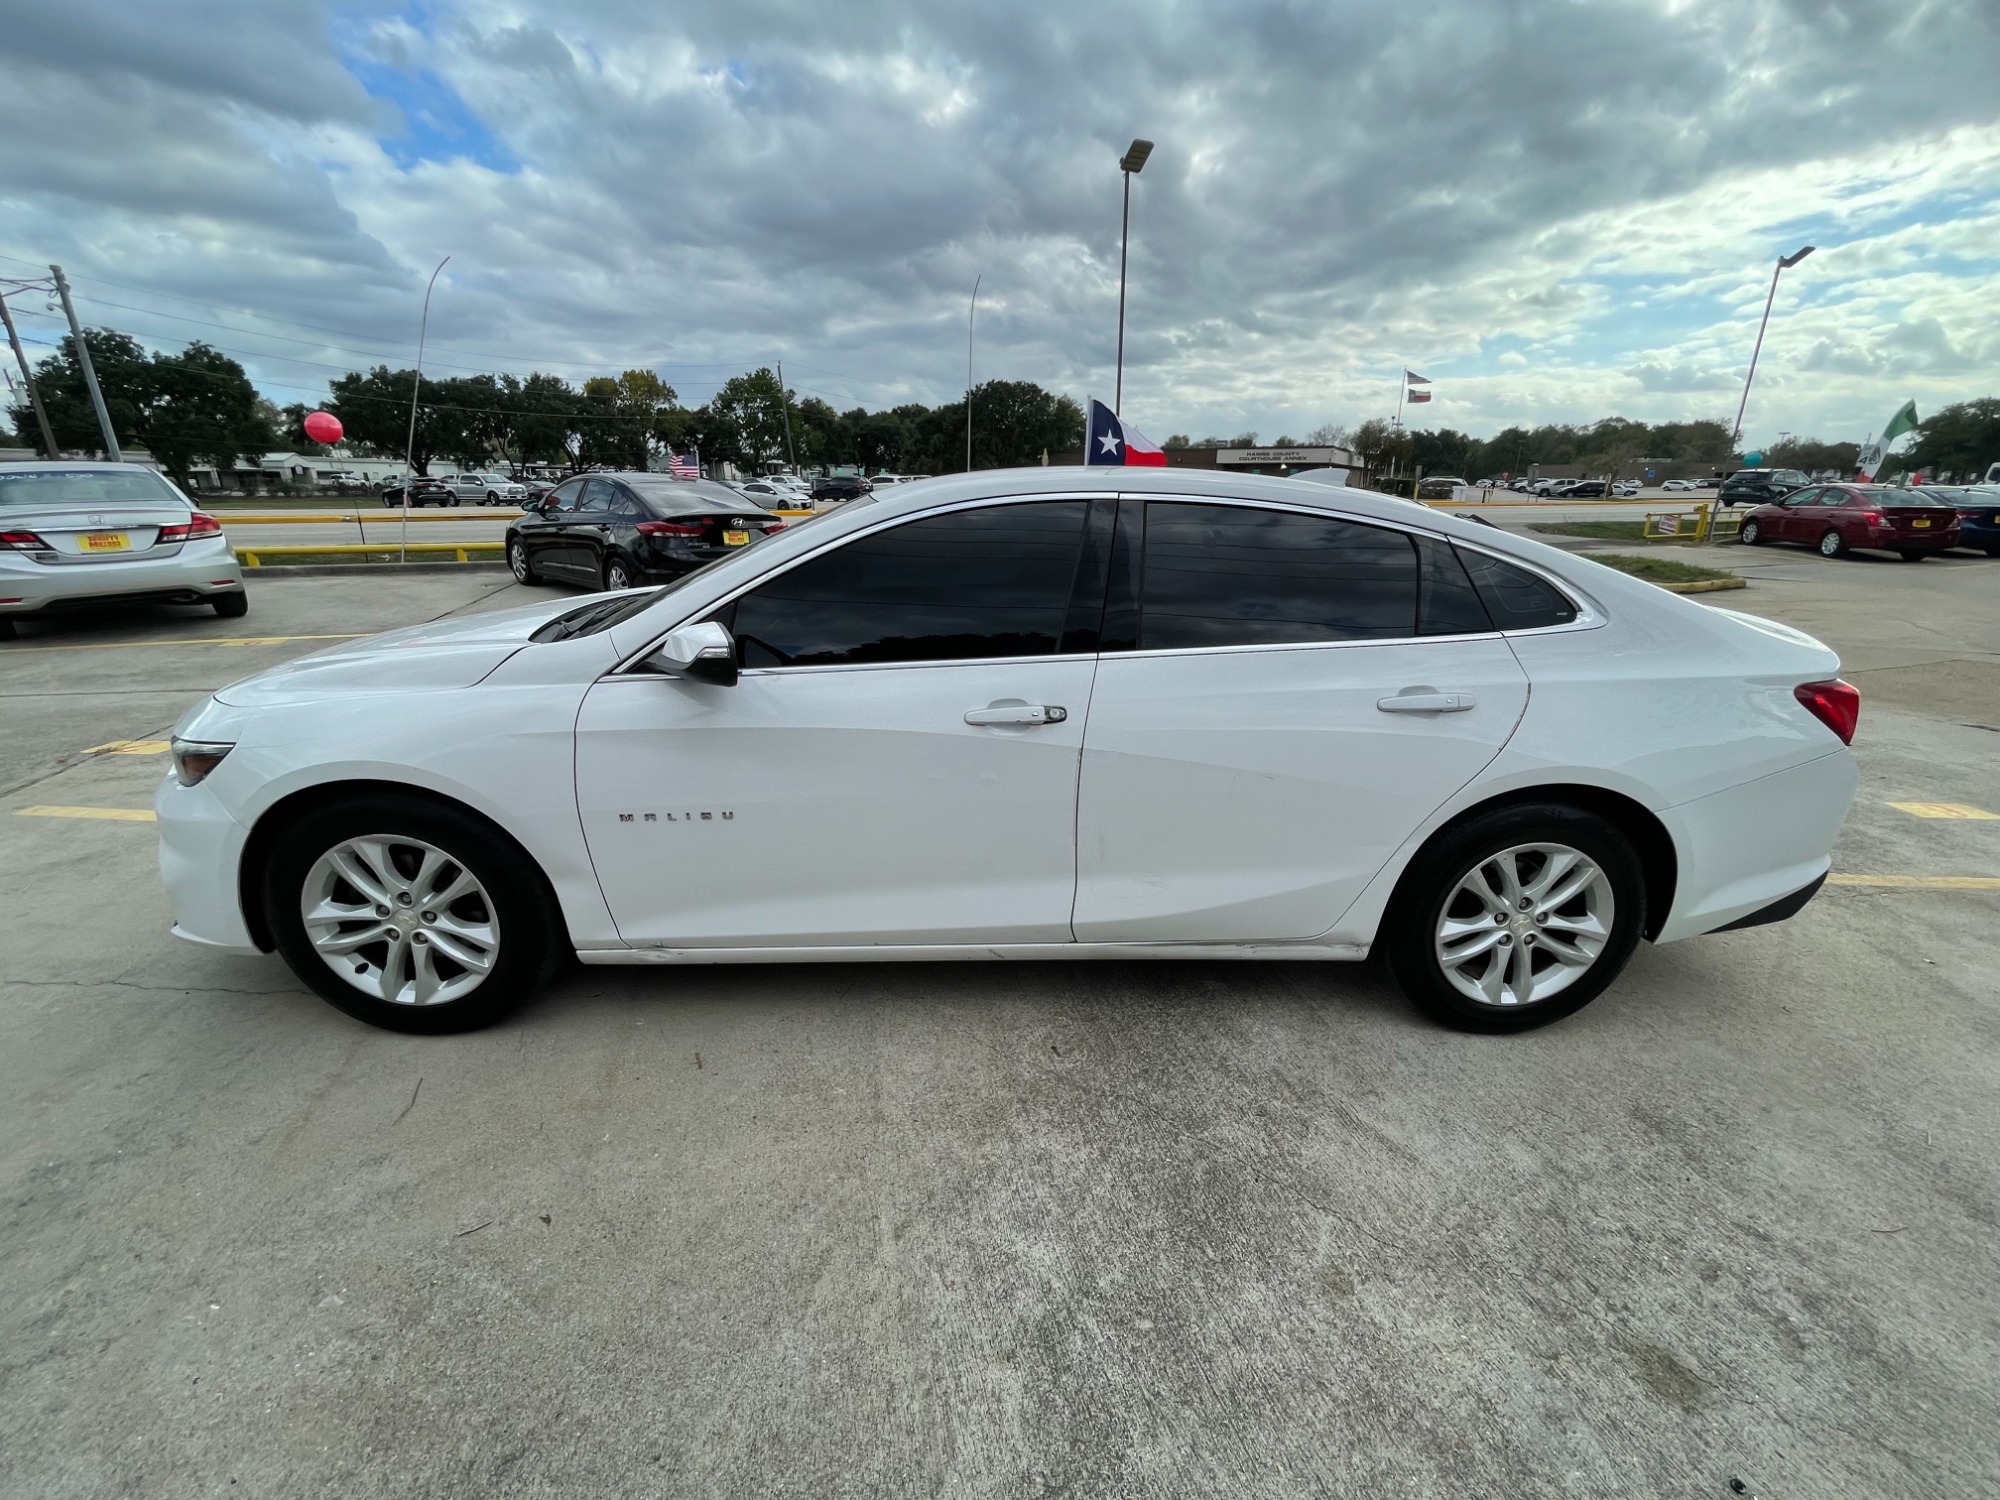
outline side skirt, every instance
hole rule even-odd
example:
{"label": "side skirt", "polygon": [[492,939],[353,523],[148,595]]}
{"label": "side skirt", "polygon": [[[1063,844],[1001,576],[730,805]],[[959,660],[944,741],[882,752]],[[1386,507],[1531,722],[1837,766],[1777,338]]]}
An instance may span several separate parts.
{"label": "side skirt", "polygon": [[979,945],[879,945],[802,947],[714,948],[659,947],[579,950],[577,957],[586,965],[652,965],[927,961],[1094,960],[1163,959],[1356,962],[1367,959],[1368,948],[1352,944],[1253,943],[1245,944],[1101,943]]}

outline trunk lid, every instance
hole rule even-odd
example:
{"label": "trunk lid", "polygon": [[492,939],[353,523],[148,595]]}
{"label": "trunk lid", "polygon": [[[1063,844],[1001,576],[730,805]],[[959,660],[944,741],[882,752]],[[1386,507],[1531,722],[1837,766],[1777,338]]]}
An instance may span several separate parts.
{"label": "trunk lid", "polygon": [[[47,543],[57,564],[112,562],[153,553],[163,528],[186,525],[193,512],[178,506],[105,503],[100,505],[49,507],[10,507],[0,515],[0,528],[33,532]],[[178,548],[181,538],[165,543],[167,549]]]}

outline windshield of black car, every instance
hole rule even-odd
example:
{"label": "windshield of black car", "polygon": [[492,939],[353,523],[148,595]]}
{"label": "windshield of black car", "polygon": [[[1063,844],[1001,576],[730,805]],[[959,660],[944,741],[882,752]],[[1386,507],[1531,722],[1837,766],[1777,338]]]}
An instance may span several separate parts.
{"label": "windshield of black car", "polygon": [[0,471],[0,507],[20,506],[121,504],[186,505],[182,496],[151,470],[133,467],[122,471],[100,469]]}

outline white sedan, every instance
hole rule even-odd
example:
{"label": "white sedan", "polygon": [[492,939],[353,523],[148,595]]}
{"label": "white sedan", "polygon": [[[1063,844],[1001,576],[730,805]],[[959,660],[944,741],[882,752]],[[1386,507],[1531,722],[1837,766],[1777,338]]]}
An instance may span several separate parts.
{"label": "white sedan", "polygon": [[1110,957],[1360,960],[1379,947],[1408,995],[1437,1020],[1469,1030],[1514,1031],[1569,1015],[1607,987],[1642,938],[1662,942],[1789,917],[1818,889],[1857,782],[1849,741],[1859,703],[1832,650],[1796,630],[1690,601],[1536,542],[1357,490],[1180,470],[1038,468],[908,484],[795,527],[670,585],[437,622],[322,652],[226,687],[182,717],[157,803],[163,871],[182,937],[237,953],[275,950],[336,1007],[381,1026],[432,1033],[488,1024],[535,991],[571,951],[588,964]]}

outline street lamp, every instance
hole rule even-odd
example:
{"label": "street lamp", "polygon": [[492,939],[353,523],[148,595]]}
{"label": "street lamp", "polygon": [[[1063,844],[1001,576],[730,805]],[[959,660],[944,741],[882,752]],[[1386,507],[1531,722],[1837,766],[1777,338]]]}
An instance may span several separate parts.
{"label": "street lamp", "polygon": [[1732,453],[1739,439],[1747,401],[1774,299],[1779,276],[1783,270],[1793,267],[1813,253],[1816,247],[1809,244],[1790,256],[1782,256],[1777,260],[1760,327],[1730,443]]}
{"label": "street lamp", "polygon": [[973,370],[973,341],[977,294],[983,278],[983,272],[976,276],[968,313],[968,359],[966,389],[966,472],[972,472]]}
{"label": "street lamp", "polygon": [[414,477],[413,452],[419,393],[421,382],[421,366],[427,330],[428,306],[436,279],[451,257],[447,255],[438,264],[427,283],[420,324],[420,336],[413,382],[413,390],[406,448],[406,463],[399,549],[399,560],[407,563],[407,528],[411,498],[411,487]]}
{"label": "street lamp", "polygon": [[1155,145],[1145,139],[1134,139],[1118,163],[1124,179],[1124,197],[1121,230],[1121,253],[1120,286],[1114,413],[1120,413],[1122,408],[1122,367],[1126,298],[1127,254],[1129,243],[1130,178],[1141,171]]}

